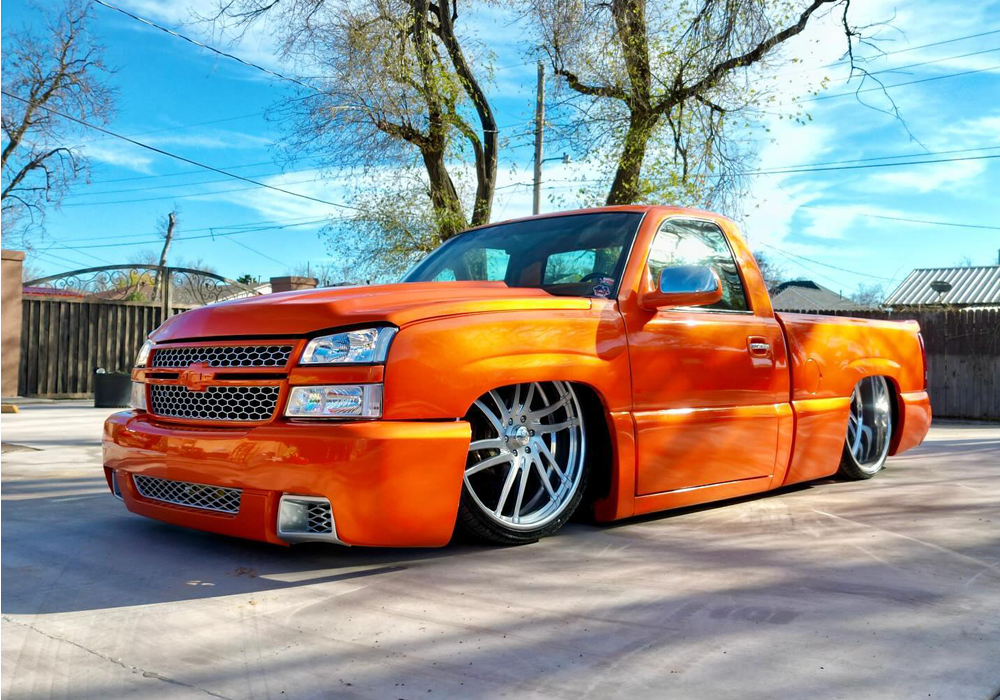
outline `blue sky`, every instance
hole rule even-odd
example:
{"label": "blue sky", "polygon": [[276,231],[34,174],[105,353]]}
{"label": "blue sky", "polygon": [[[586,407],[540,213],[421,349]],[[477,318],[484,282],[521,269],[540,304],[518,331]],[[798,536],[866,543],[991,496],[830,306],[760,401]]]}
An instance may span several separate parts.
{"label": "blue sky", "polygon": [[[790,273],[848,293],[862,283],[881,282],[890,290],[914,267],[954,265],[967,256],[976,264],[997,264],[1000,230],[933,226],[896,220],[915,219],[1000,227],[1000,158],[908,166],[756,176],[740,222],[753,248],[767,252]],[[47,222],[48,238],[27,262],[44,273],[131,260],[140,251],[157,251],[156,220],[177,204],[181,219],[170,262],[203,261],[231,278],[245,273],[264,278],[330,259],[317,222],[336,209],[229,180],[98,134],[80,136],[94,164],[91,184],[78,186]],[[802,103],[813,119],[804,125],[765,115],[766,133],[758,129],[761,171],[805,164],[963,150],[937,159],[999,155],[1000,141],[1000,33],[916,49],[925,44],[1000,29],[1000,3],[919,0],[896,7],[887,2],[866,2],[859,19],[896,18],[880,46],[892,54],[870,64],[887,85],[936,78],[889,90],[905,118],[910,134],[892,117],[860,104],[853,95]],[[287,84],[141,25],[108,9],[97,8],[97,31],[106,45],[121,100],[111,129],[180,155],[326,200],[337,201],[345,195],[341,182],[321,179],[305,160],[283,174],[272,147],[283,132],[262,113],[289,90]],[[511,185],[530,180],[532,147],[526,124],[533,110],[535,69],[513,38],[521,35],[500,10],[491,10],[466,25],[496,56],[497,75],[490,89],[501,125],[510,125],[498,185]],[[823,67],[839,59],[844,42],[833,19],[819,23],[784,49],[795,62],[780,70],[775,112],[789,110],[826,76],[831,80],[826,96],[851,91],[843,66]],[[208,40],[197,26],[181,26],[190,19],[190,3],[155,0],[121,0],[121,5],[135,13]],[[497,220],[530,214],[531,189],[512,185],[499,189],[494,209]],[[233,50],[241,56],[280,70],[268,32],[256,31]],[[546,164],[547,197],[570,191],[567,179],[580,174],[580,165]],[[33,17],[34,9],[22,0],[3,2],[4,33]],[[874,105],[886,105],[879,93],[864,94]]]}

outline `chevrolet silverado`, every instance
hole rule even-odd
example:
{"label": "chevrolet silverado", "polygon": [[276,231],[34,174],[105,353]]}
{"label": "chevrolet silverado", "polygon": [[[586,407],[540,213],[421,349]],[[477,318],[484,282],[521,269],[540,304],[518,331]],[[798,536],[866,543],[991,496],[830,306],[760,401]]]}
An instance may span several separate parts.
{"label": "chevrolet silverado", "polygon": [[183,526],[282,544],[313,540],[367,546],[441,546],[457,529],[496,543],[527,543],[556,532],[577,510],[601,522],[750,494],[826,477],[869,479],[883,468],[887,457],[920,444],[931,421],[922,339],[917,324],[774,312],[755,259],[731,220],[708,212],[660,206],[623,206],[539,216],[480,227],[451,238],[394,284],[294,291],[220,303],[174,315],[150,335],[133,369],[133,409],[110,416],[104,429],[104,465],[109,488],[134,513]]}

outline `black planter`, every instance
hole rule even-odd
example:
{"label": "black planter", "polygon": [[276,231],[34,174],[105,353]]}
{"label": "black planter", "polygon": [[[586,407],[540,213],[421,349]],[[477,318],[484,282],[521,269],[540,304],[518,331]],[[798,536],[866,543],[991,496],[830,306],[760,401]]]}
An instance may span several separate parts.
{"label": "black planter", "polygon": [[103,373],[95,373],[94,407],[102,408],[128,407],[131,399],[131,377],[127,374]]}

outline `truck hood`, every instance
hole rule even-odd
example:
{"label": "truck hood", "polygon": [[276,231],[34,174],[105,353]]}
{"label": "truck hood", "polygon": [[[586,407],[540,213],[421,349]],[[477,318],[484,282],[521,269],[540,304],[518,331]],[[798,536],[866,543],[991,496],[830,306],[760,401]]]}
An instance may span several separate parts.
{"label": "truck hood", "polygon": [[401,327],[414,322],[436,317],[509,310],[585,310],[591,307],[589,298],[554,296],[540,289],[507,287],[503,282],[432,282],[334,288],[277,293],[213,304],[172,316],[149,336],[155,343],[210,338],[269,336],[295,337],[333,328],[371,322],[392,324]]}

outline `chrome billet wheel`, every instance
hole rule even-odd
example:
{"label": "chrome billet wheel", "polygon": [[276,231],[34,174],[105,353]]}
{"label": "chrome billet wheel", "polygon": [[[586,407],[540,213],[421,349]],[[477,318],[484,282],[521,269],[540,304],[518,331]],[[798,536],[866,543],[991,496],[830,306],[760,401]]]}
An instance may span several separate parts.
{"label": "chrome billet wheel", "polygon": [[577,396],[569,383],[556,381],[514,385],[490,391],[475,402],[466,417],[473,430],[465,472],[460,524],[475,535],[494,542],[513,543],[533,541],[558,529],[572,514],[581,500],[586,476],[586,439],[583,415]]}
{"label": "chrome billet wheel", "polygon": [[853,479],[867,479],[882,469],[886,460],[892,435],[892,401],[888,384],[884,376],[865,377],[857,383],[852,394],[846,440],[840,470],[840,475]]}

